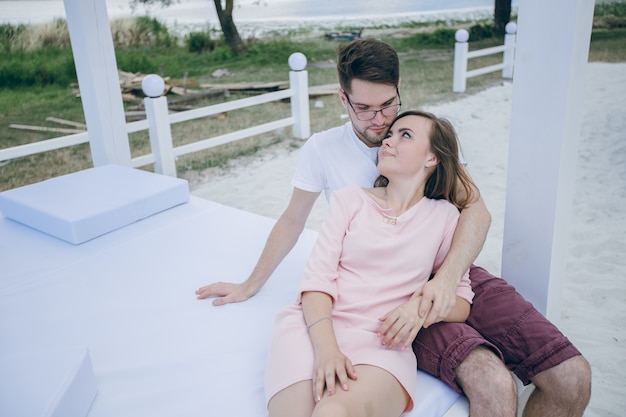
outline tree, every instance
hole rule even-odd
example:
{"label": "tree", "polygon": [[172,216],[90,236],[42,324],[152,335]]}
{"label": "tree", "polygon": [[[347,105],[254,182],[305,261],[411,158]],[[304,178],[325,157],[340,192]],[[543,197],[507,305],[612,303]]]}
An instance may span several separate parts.
{"label": "tree", "polygon": [[505,25],[509,22],[511,15],[511,0],[495,0],[494,15],[494,29],[495,35],[500,36],[504,36],[505,32]]}
{"label": "tree", "polygon": [[222,8],[222,0],[214,0],[215,7],[226,43],[234,54],[238,54],[245,51],[245,47],[241,39],[236,26],[232,17],[232,15],[234,0],[225,0],[225,9]]}
{"label": "tree", "polygon": [[[225,0],[225,7],[222,6],[222,0],[214,0],[214,3],[220,24],[226,43],[231,51],[235,54],[238,54],[246,50],[233,19],[232,15],[234,4],[234,0]],[[131,6],[139,3],[144,4],[150,4],[159,3],[166,7],[169,6],[177,0],[131,0]]]}

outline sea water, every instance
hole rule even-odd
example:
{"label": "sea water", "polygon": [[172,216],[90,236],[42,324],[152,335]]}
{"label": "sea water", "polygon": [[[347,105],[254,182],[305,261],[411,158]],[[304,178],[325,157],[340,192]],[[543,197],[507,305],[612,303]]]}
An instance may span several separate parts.
{"label": "sea water", "polygon": [[[339,22],[363,19],[368,20],[382,19],[395,16],[413,17],[417,19],[420,15],[474,9],[493,9],[494,0],[372,0],[347,1],[325,0],[235,0],[235,7],[233,14],[236,23],[274,22],[297,23],[301,21],[324,20]],[[109,18],[148,15],[165,22],[169,25],[219,25],[214,5],[212,0],[178,0],[168,7],[157,5],[131,7],[131,0],[106,0]],[[52,21],[58,18],[65,18],[64,0],[0,0],[0,23],[21,24],[38,24]],[[518,0],[513,0],[513,6],[517,5]]]}

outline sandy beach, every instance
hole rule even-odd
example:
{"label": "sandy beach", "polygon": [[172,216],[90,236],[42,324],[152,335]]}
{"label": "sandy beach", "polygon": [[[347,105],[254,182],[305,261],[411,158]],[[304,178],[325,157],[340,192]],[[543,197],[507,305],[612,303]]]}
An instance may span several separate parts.
{"label": "sandy beach", "polygon": [[[621,417],[626,415],[626,396],[622,392],[626,384],[626,233],[626,107],[626,64],[590,63],[588,70],[572,216],[561,326],[562,331],[573,341],[591,363],[593,374],[592,398],[585,417]],[[477,183],[493,218],[486,244],[476,263],[498,275],[500,270],[505,202],[507,158],[512,86],[510,82],[503,83],[475,95],[463,96],[458,100],[424,108],[452,121],[458,131],[469,170]],[[288,203],[291,192],[290,180],[297,160],[298,148],[283,142],[252,156],[233,161],[225,168],[211,169],[188,177],[192,194],[276,219]],[[320,197],[306,226],[317,231],[326,211],[326,201]],[[311,118],[315,117],[315,109],[311,108]],[[337,124],[343,123],[338,114]]]}

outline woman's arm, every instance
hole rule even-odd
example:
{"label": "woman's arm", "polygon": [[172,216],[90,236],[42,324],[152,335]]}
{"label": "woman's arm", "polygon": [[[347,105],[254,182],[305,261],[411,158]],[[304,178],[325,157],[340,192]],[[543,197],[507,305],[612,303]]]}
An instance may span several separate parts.
{"label": "woman's arm", "polygon": [[456,295],[456,302],[449,314],[445,317],[443,321],[448,322],[465,322],[468,318],[471,306],[469,302],[465,299]]}
{"label": "woman's arm", "polygon": [[[422,297],[417,291],[408,302],[404,303],[384,316],[379,319],[381,322],[380,334],[382,337],[382,344],[387,346],[390,350],[400,345],[401,350],[409,347],[419,331],[423,326],[423,318],[415,314]],[[471,304],[466,298],[456,295],[455,302],[448,315],[440,321],[449,322],[462,322],[466,321],[469,315]]]}
{"label": "woman's arm", "polygon": [[326,386],[329,395],[333,395],[337,378],[343,390],[348,390],[348,379],[357,379],[356,372],[351,362],[340,350],[335,337],[332,320],[332,299],[328,294],[321,292],[309,291],[302,294],[302,309],[304,317],[315,354],[315,358],[312,378],[313,382],[313,393],[315,401],[319,402]]}

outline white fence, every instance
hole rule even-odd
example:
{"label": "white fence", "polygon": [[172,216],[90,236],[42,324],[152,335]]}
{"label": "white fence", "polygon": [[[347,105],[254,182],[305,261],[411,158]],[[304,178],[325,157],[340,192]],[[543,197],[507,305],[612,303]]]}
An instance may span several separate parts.
{"label": "white fence", "polygon": [[[149,81],[142,86],[148,97],[144,99],[147,119],[126,124],[127,133],[149,130],[152,153],[131,159],[131,166],[138,167],[155,163],[155,172],[176,177],[176,157],[268,132],[284,127],[293,126],[293,135],[297,138],[306,139],[310,134],[310,127],[308,83],[308,74],[305,69],[307,62],[306,57],[298,52],[290,55],[289,64],[291,70],[289,74],[290,85],[288,89],[243,99],[218,104],[172,114],[168,114],[167,98],[161,95],[163,88],[163,81],[157,75],[145,77]],[[195,119],[284,99],[291,100],[291,116],[277,120],[177,147],[173,147],[170,128],[171,124]],[[90,142],[88,132],[84,132],[0,150],[0,162]],[[161,89],[157,91],[160,83]]]}
{"label": "white fence", "polygon": [[[510,22],[505,27],[506,33],[503,45],[469,52],[469,33],[464,29],[458,30],[455,34],[454,73],[453,80],[453,92],[465,92],[467,79],[473,77],[497,71],[502,70],[502,78],[512,79],[516,38],[516,23]],[[468,59],[495,54],[497,53],[503,53],[503,59],[502,63],[467,71]]]}

